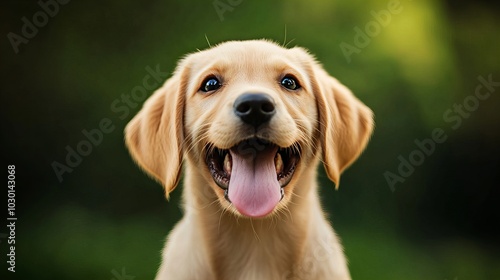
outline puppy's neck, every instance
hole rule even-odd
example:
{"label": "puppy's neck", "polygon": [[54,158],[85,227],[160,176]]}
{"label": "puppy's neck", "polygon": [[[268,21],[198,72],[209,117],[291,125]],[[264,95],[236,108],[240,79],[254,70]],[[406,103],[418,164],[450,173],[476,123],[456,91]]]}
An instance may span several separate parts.
{"label": "puppy's neck", "polygon": [[[249,269],[247,273],[254,273],[258,267],[269,273],[289,271],[299,262],[307,248],[304,247],[311,227],[306,226],[314,220],[324,215],[319,207],[319,199],[316,188],[315,171],[300,176],[302,182],[296,182],[297,186],[294,197],[288,202],[286,207],[268,217],[256,219],[242,217],[222,207],[217,196],[204,177],[196,170],[186,170],[186,172],[194,172],[184,177],[190,179],[185,181],[184,190],[185,213],[194,224],[204,240],[204,244],[211,255],[208,256],[215,273],[220,277],[217,279],[225,279],[223,275],[236,275],[229,270],[253,265],[255,269]],[[280,252],[280,258],[268,258],[273,255],[273,251]],[[263,279],[254,275],[253,279]],[[204,189],[193,189],[202,186]],[[264,278],[268,279],[280,279],[278,278]],[[306,186],[305,183],[314,185]],[[240,247],[235,251],[235,246]],[[260,263],[264,260],[268,261],[264,263]]]}

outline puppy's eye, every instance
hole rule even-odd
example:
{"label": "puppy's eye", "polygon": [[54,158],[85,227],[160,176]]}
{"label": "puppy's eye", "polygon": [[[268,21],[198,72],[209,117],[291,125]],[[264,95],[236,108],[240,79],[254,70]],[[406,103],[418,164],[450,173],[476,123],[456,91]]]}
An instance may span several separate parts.
{"label": "puppy's eye", "polygon": [[220,81],[215,77],[211,76],[213,77],[209,77],[204,80],[200,88],[200,90],[204,92],[208,92],[213,91],[219,89],[222,85]]}
{"label": "puppy's eye", "polygon": [[290,76],[286,76],[281,80],[280,84],[284,87],[290,90],[296,90],[300,88],[300,86],[296,80],[296,79]]}

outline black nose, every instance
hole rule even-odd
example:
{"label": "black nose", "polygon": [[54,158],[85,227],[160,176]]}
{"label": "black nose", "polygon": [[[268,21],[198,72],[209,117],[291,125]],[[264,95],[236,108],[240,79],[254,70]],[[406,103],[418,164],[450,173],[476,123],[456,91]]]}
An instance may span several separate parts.
{"label": "black nose", "polygon": [[242,121],[255,127],[257,127],[266,122],[275,114],[275,107],[273,99],[269,95],[265,94],[257,93],[246,93],[238,97],[234,103],[234,111],[237,116],[241,118]]}

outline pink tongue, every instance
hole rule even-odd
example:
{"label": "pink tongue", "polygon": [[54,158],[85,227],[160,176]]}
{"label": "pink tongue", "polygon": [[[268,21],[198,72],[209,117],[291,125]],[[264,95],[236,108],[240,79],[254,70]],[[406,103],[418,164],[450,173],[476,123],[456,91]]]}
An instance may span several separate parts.
{"label": "pink tongue", "polygon": [[279,185],[275,168],[274,158],[278,148],[267,148],[263,151],[259,151],[256,155],[242,155],[230,150],[232,158],[232,167],[228,193],[229,199],[241,214],[251,217],[262,217],[272,212],[281,199],[280,185]]}

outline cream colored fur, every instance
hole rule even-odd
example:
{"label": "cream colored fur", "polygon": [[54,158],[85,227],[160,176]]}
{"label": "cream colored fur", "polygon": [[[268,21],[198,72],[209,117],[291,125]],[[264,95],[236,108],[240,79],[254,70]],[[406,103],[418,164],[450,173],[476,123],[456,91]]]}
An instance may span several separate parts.
{"label": "cream colored fur", "polygon": [[[340,175],[359,155],[366,145],[373,129],[372,112],[344,86],[326,73],[310,54],[302,48],[285,49],[266,40],[227,42],[206,50],[191,54],[182,59],[172,77],[146,101],[141,111],[131,120],[126,129],[126,143],[137,164],[165,187],[167,196],[177,185],[184,165],[183,201],[185,212],[183,217],[168,236],[161,265],[155,279],[205,279],[209,280],[268,279],[283,279],[344,280],[350,277],[343,251],[336,235],[321,208],[317,189],[316,170],[321,160],[330,179],[338,186]],[[243,216],[225,199],[223,190],[214,183],[205,162],[204,149],[210,143],[222,149],[228,149],[249,137],[260,137],[284,148],[299,142],[301,149],[301,157],[291,181],[284,189],[284,197],[272,213],[264,218],[253,219]],[[246,92],[259,92],[268,94],[276,103],[276,115],[264,126],[256,131],[247,128],[233,112],[233,103],[238,96]],[[223,86],[214,93],[199,92],[199,88],[206,77],[212,75],[223,78]],[[283,88],[278,81],[286,74],[292,74],[302,86],[300,90],[292,92]]]}

